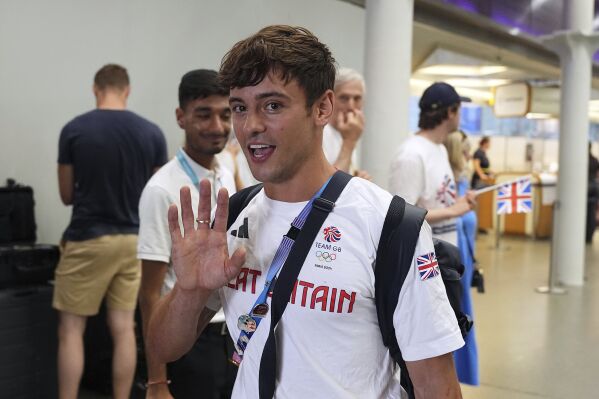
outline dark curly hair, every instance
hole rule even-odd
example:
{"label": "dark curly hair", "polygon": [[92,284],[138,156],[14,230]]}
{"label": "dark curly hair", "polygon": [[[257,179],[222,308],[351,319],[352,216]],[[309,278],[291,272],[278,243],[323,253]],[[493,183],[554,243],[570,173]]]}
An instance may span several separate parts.
{"label": "dark curly hair", "polygon": [[222,59],[220,69],[220,79],[223,85],[230,88],[253,86],[257,85],[270,73],[276,74],[286,83],[295,79],[306,94],[307,107],[312,106],[316,100],[327,90],[333,90],[335,79],[335,61],[328,47],[322,43],[306,28],[283,25],[273,25],[264,28],[255,34],[235,44],[229,52]]}
{"label": "dark curly hair", "polygon": [[429,111],[420,111],[418,126],[420,129],[427,130],[433,129],[441,124],[449,115],[449,111],[456,112],[460,106],[460,104],[451,105],[451,106]]}

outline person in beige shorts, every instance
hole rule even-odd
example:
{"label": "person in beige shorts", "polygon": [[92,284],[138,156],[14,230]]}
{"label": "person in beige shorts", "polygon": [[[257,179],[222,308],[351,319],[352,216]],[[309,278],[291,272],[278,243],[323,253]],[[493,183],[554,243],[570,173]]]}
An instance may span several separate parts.
{"label": "person in beige shorts", "polygon": [[75,118],[64,126],[60,135],[58,161],[58,177],[61,200],[66,205],[73,205],[71,220],[63,236],[63,253],[56,271],[53,305],[59,312],[58,341],[58,386],[60,399],[76,399],[84,366],[84,353],[83,336],[88,317],[98,313],[102,300],[106,297],[107,309],[107,322],[113,341],[112,375],[113,399],[129,398],[136,365],[136,347],[134,325],[134,314],[140,283],[141,269],[136,257],[137,236],[139,228],[138,203],[144,186],[155,171],[166,162],[166,143],[161,130],[154,124],[126,109],[129,87],[129,79],[126,69],[118,65],[110,64],[101,68],[96,74],[93,87],[97,108]]}
{"label": "person in beige shorts", "polygon": [[140,282],[141,272],[139,262],[136,258],[137,235],[129,234],[121,235],[106,235],[80,242],[70,241],[63,246],[62,256],[55,275],[55,293],[53,301],[54,308],[63,311],[83,316],[92,316],[97,314],[104,296],[108,310],[135,311]]}

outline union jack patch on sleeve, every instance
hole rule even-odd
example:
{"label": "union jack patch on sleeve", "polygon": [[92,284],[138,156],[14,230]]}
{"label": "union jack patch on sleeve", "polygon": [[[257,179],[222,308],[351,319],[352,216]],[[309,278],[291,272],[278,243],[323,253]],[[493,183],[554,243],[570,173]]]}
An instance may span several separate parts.
{"label": "union jack patch on sleeve", "polygon": [[417,266],[421,281],[424,281],[439,275],[440,271],[437,259],[435,253],[431,252],[417,257]]}

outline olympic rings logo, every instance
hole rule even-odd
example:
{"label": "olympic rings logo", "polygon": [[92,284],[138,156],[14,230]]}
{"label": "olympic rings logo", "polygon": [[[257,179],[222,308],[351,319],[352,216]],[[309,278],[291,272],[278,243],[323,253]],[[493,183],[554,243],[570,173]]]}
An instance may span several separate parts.
{"label": "olympic rings logo", "polygon": [[321,261],[330,262],[334,261],[336,258],[336,254],[327,252],[317,251],[316,253],[316,257]]}

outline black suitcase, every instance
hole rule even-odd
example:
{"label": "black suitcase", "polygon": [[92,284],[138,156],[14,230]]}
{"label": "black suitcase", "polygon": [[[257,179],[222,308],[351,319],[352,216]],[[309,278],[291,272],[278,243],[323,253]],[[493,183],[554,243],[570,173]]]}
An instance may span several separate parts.
{"label": "black suitcase", "polygon": [[53,399],[57,397],[57,320],[56,313],[51,307],[53,288],[50,284],[0,289],[0,397],[15,399]]}
{"label": "black suitcase", "polygon": [[36,226],[34,212],[33,188],[16,184],[13,179],[7,179],[7,185],[4,187],[0,187],[0,244],[5,244],[9,243],[14,244],[18,243],[33,244],[36,240]]}
{"label": "black suitcase", "polygon": [[16,286],[16,285],[45,283],[54,278],[54,272],[60,257],[60,252],[58,246],[52,245],[36,244],[38,245],[0,245],[0,288]]}

